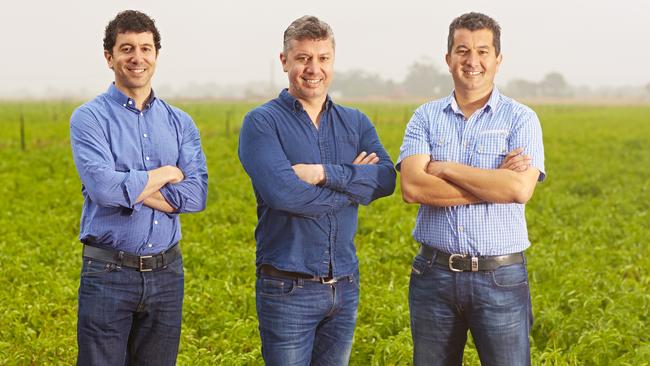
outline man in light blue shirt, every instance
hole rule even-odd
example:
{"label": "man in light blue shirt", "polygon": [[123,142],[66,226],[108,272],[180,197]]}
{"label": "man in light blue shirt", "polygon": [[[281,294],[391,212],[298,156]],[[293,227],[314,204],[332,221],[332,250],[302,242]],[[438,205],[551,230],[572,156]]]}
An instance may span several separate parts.
{"label": "man in light blue shirt", "polygon": [[84,243],[83,262],[78,298],[78,365],[175,365],[180,336],[184,283],[183,267],[179,242],[181,238],[180,213],[201,211],[205,207],[207,195],[207,170],[198,130],[189,115],[154,96],[151,84],[160,47],[160,36],[153,20],[141,12],[128,10],[118,14],[106,27],[104,42],[104,55],[115,79],[106,92],[75,110],[70,121],[72,153],[82,183],[83,205],[80,229],[80,241]]}
{"label": "man in light blue shirt", "polygon": [[529,108],[501,94],[494,85],[494,78],[502,59],[500,51],[500,27],[491,17],[477,13],[468,13],[457,18],[450,24],[446,60],[454,82],[454,92],[448,97],[424,104],[416,110],[407,127],[397,166],[401,173],[402,196],[406,202],[420,204],[413,236],[422,246],[413,263],[409,293],[410,312],[415,365],[461,365],[468,329],[472,333],[482,364],[497,365],[530,365],[530,347],[528,338],[532,321],[532,315],[524,251],[529,245],[524,211],[526,202],[532,197],[536,183],[545,177],[541,127],[536,114]]}

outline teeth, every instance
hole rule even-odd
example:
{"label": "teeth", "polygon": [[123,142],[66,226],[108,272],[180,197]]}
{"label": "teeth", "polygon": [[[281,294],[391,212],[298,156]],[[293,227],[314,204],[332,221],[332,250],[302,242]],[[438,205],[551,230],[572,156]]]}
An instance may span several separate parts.
{"label": "teeth", "polygon": [[318,79],[303,79],[306,81],[310,84],[317,84],[321,81]]}
{"label": "teeth", "polygon": [[476,76],[480,75],[480,72],[478,71],[466,71],[466,73],[472,76]]}

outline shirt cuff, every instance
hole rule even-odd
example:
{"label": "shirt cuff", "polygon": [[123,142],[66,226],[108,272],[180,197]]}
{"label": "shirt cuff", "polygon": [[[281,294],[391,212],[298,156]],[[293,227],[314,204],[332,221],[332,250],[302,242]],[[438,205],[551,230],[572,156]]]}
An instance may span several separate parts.
{"label": "shirt cuff", "polygon": [[344,191],[345,185],[346,180],[347,182],[346,171],[347,170],[344,165],[324,164],[323,163],[325,175],[325,182],[322,186],[337,191]]}
{"label": "shirt cuff", "polygon": [[126,195],[126,199],[129,205],[129,207],[135,211],[139,211],[143,204],[143,201],[136,203],[135,201],[145,188],[148,181],[148,173],[145,171],[130,170],[127,175],[123,183],[125,189]]}

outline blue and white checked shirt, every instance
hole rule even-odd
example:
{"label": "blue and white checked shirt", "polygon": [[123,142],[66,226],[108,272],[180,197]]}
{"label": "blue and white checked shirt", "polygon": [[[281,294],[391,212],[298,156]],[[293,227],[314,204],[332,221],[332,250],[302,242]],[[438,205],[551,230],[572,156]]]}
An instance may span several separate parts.
{"label": "blue and white checked shirt", "polygon": [[205,207],[207,195],[207,172],[205,156],[201,148],[199,132],[189,115],[152,96],[141,112],[135,106],[135,101],[125,95],[112,84],[107,92],[76,109],[71,117],[70,126],[73,157],[82,182],[82,193],[84,197],[80,229],[80,240],[139,255],[158,253],[167,249],[181,238],[180,220],[177,213],[169,214],[155,210],[135,201],[148,182],[148,171],[167,165],[177,166],[184,174],[184,180],[176,184],[167,184],[159,190],[167,202],[177,209],[179,213],[200,211]]}
{"label": "blue and white checked shirt", "polygon": [[[524,152],[532,157],[532,166],[540,170],[539,182],[545,178],[543,145],[541,127],[535,111],[501,94],[495,87],[486,105],[477,111],[466,122],[453,94],[445,98],[424,104],[417,109],[407,126],[397,165],[398,170],[402,160],[415,154],[430,154],[433,161],[452,161],[484,169],[497,169],[509,151],[523,146]],[[501,255],[523,251],[530,245],[528,237],[525,216],[525,205],[513,203],[508,204],[481,203],[451,207],[420,206],[413,235],[416,241],[445,252],[481,256]]]}

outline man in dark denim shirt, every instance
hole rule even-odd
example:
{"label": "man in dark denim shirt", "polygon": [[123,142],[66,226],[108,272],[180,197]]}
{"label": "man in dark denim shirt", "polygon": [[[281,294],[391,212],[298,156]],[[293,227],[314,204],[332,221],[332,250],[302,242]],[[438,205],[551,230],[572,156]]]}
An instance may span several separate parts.
{"label": "man in dark denim shirt", "polygon": [[295,20],[284,33],[284,49],[280,56],[284,71],[289,75],[289,89],[281,91],[279,97],[251,111],[245,118],[240,135],[239,156],[243,166],[251,178],[257,202],[258,225],[255,232],[257,244],[257,271],[256,298],[263,357],[268,365],[345,365],[349,361],[358,303],[358,262],[353,240],[356,231],[358,204],[366,205],[375,199],[392,194],[395,184],[395,172],[390,158],[381,144],[374,128],[366,116],[357,110],[334,104],[327,93],[333,75],[334,39],[330,26],[314,17],[306,16]]}

